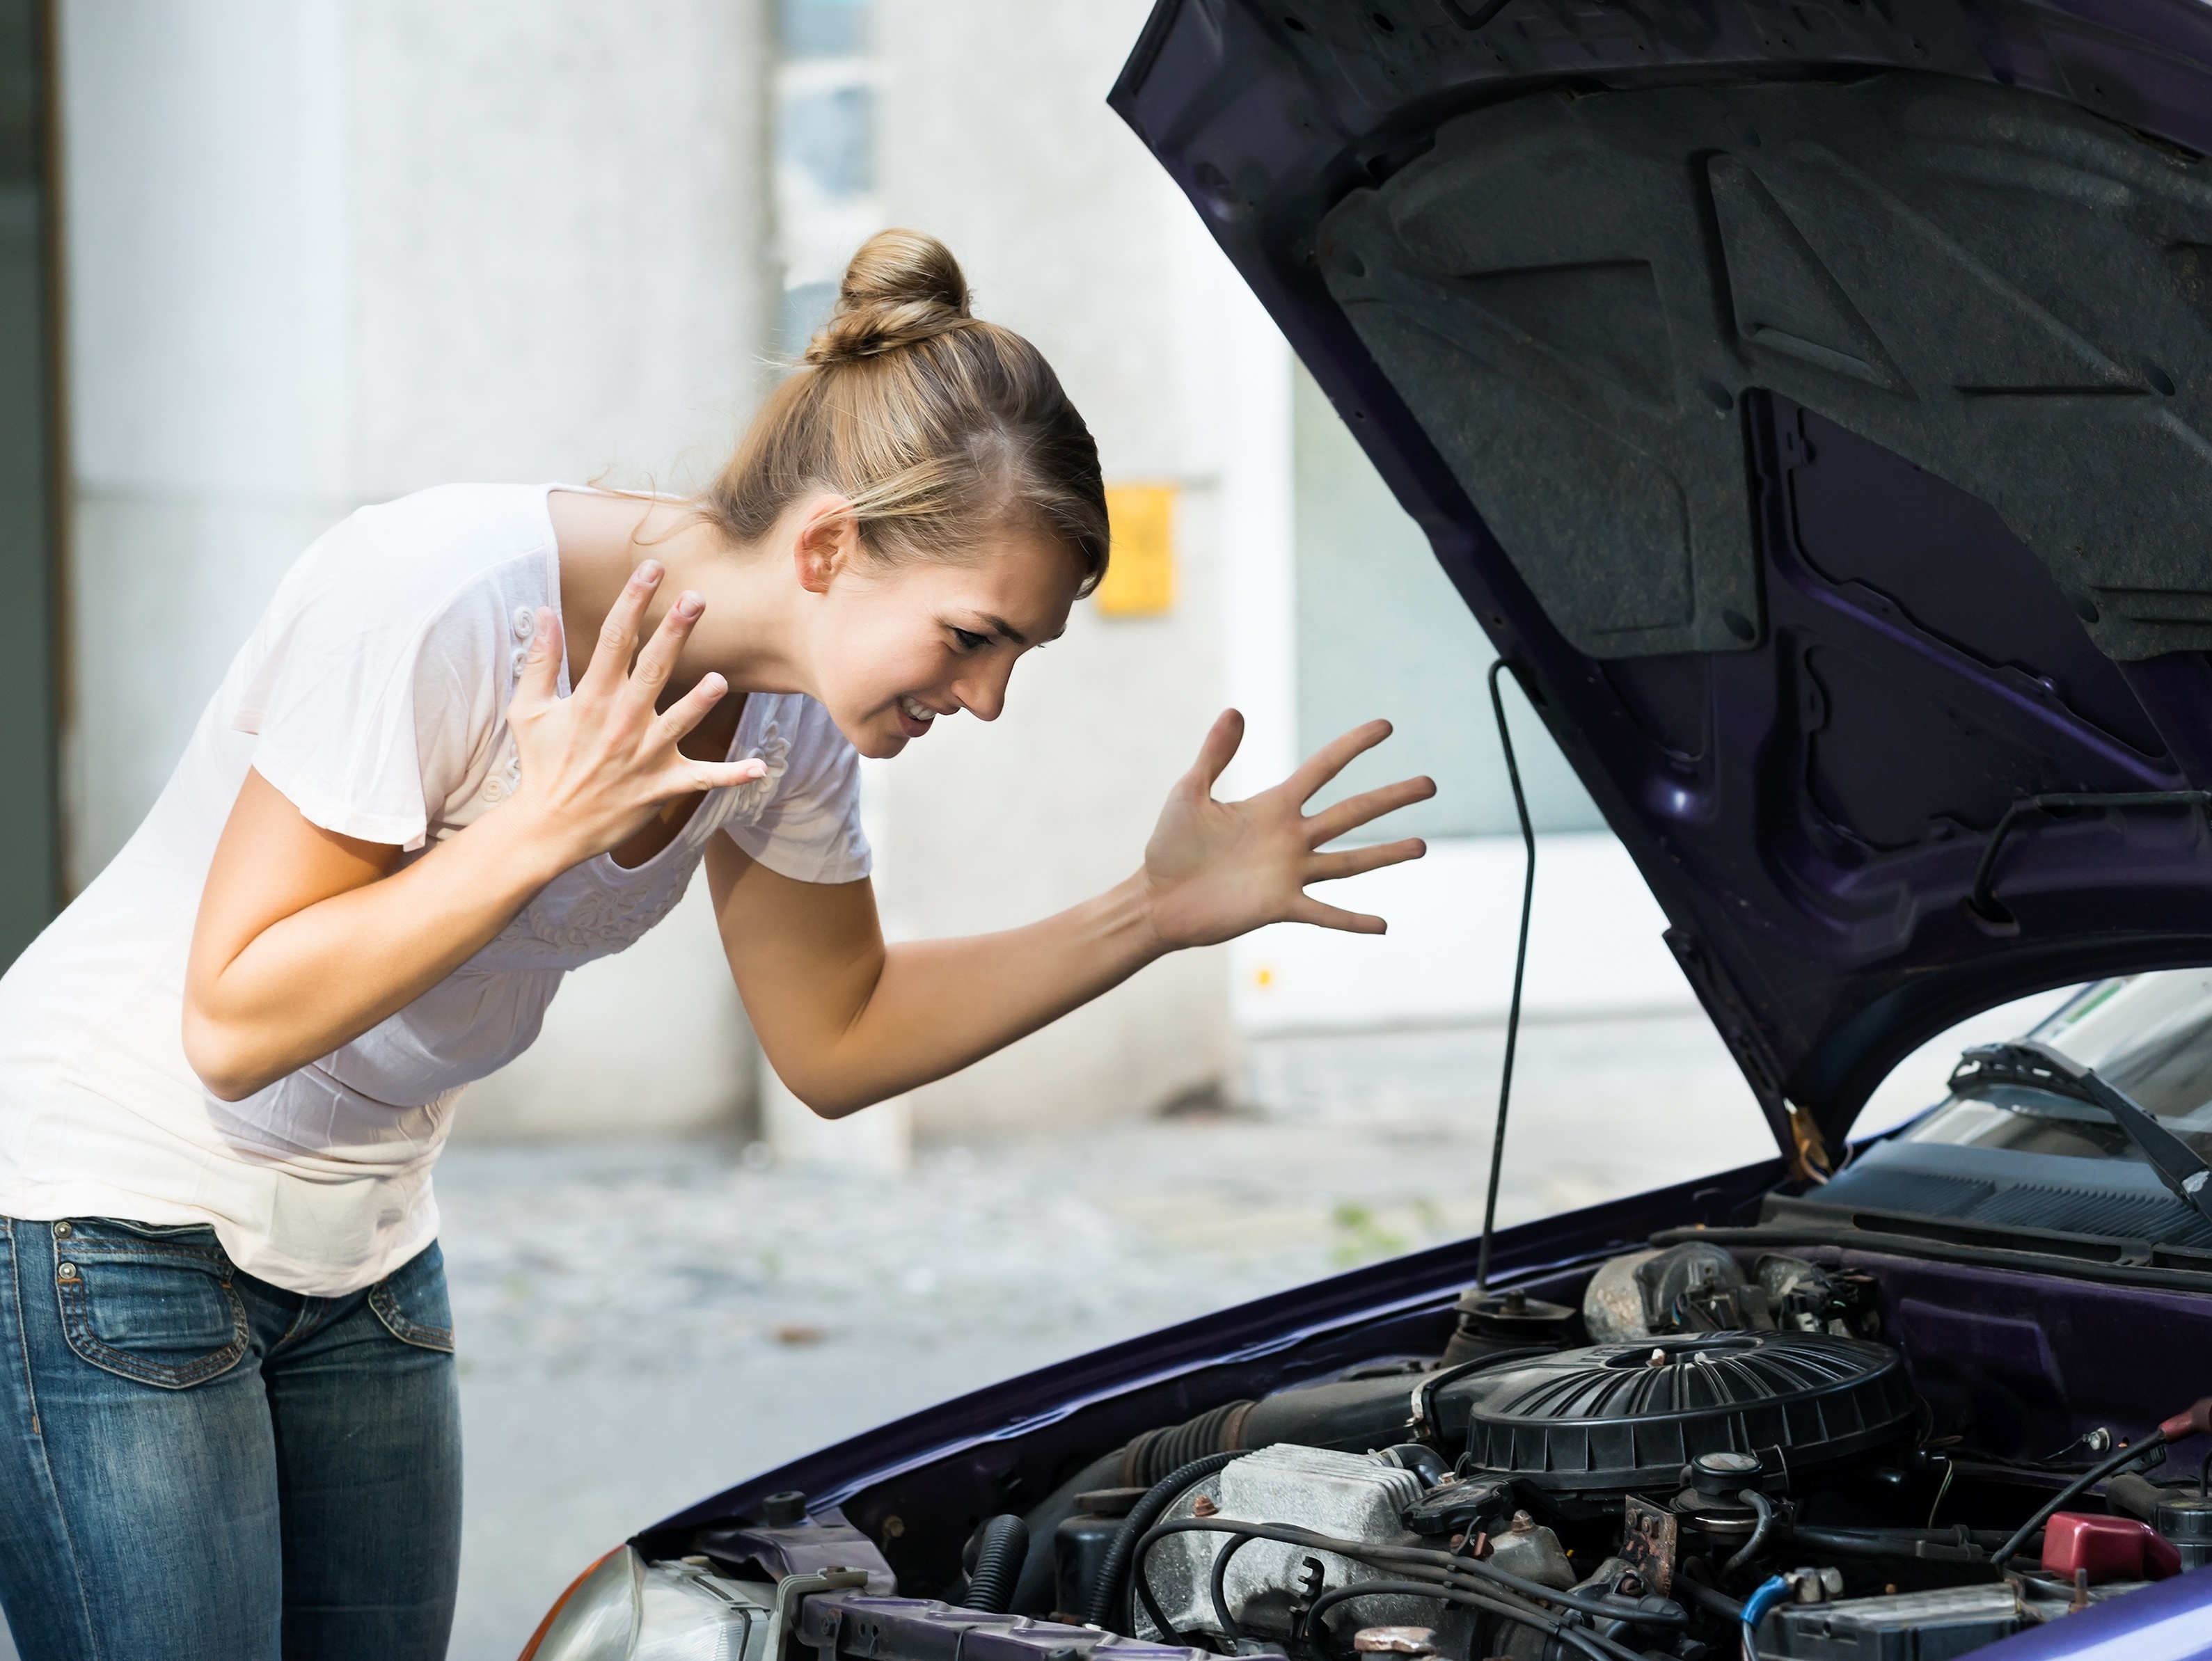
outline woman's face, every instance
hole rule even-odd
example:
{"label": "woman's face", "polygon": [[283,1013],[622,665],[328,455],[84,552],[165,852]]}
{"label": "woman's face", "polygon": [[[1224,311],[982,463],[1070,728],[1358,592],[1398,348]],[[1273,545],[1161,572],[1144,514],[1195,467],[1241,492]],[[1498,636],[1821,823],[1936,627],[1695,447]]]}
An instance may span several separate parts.
{"label": "woman's face", "polygon": [[986,543],[972,562],[956,565],[924,559],[887,569],[860,561],[843,563],[818,597],[812,664],[815,694],[861,755],[877,758],[890,757],[929,731],[935,720],[964,710],[988,722],[1000,714],[1016,660],[1063,632],[1083,574],[1078,561],[1066,549],[1034,535],[1010,530]]}

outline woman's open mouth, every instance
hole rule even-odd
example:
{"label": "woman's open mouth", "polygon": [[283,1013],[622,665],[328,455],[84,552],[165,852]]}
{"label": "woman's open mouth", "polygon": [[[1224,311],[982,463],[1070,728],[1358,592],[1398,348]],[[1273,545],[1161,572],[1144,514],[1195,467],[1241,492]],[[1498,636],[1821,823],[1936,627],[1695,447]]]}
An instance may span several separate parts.
{"label": "woman's open mouth", "polygon": [[909,738],[921,736],[927,731],[936,715],[936,712],[909,695],[902,695],[895,704],[902,733]]}

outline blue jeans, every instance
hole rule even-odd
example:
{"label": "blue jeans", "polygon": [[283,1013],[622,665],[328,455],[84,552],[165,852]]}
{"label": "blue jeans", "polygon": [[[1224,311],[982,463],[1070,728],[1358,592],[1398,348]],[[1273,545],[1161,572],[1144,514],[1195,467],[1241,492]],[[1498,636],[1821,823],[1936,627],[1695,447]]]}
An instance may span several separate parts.
{"label": "blue jeans", "polygon": [[460,1516],[459,1418],[441,1253],[434,1244],[373,1288],[331,1299],[292,1294],[237,1270],[207,1226],[157,1227],[94,1217],[45,1223],[0,1218],[0,1600],[24,1661],[366,1661],[443,1658],[453,1610]]}

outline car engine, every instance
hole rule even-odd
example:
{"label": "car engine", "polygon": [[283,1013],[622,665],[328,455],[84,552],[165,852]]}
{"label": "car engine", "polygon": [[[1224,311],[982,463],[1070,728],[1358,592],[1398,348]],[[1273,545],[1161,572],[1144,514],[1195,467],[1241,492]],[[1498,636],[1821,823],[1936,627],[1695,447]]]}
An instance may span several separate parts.
{"label": "car engine", "polygon": [[776,1496],[790,1515],[699,1535],[696,1555],[637,1573],[690,1577],[745,1609],[726,1654],[781,1661],[811,1646],[825,1661],[1162,1661],[1202,1653],[1323,1661],[1375,1655],[1466,1661],[1741,1657],[1767,1661],[1929,1661],[1959,1655],[2212,1560],[2212,1505],[2196,1480],[2158,1480],[2166,1442],[2212,1433],[2210,1399],[2128,1446],[2101,1429],[2040,1458],[1993,1452],[1942,1420],[1884,1333],[1884,1290],[1871,1274],[1773,1252],[1750,1257],[1694,1240],[1610,1259],[1583,1282],[1579,1307],[1518,1292],[1461,1299],[1456,1327],[1441,1355],[1382,1356],[1146,1431],[1080,1465],[1036,1505],[976,1519],[949,1580],[917,1566],[951,1560],[891,1518],[872,1537],[836,1513],[807,1518],[799,1495]]}

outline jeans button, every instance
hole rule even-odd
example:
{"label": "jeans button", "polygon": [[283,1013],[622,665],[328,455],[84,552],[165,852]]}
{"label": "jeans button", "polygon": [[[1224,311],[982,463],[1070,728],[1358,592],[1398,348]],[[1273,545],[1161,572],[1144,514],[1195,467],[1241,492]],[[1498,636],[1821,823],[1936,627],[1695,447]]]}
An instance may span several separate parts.
{"label": "jeans button", "polygon": [[73,1232],[71,1223],[66,1220],[55,1222],[52,1232],[57,1239],[65,1239],[70,1237]]}
{"label": "jeans button", "polygon": [[58,1277],[64,1282],[75,1282],[78,1277],[78,1268],[74,1263],[64,1261],[58,1267]]}

